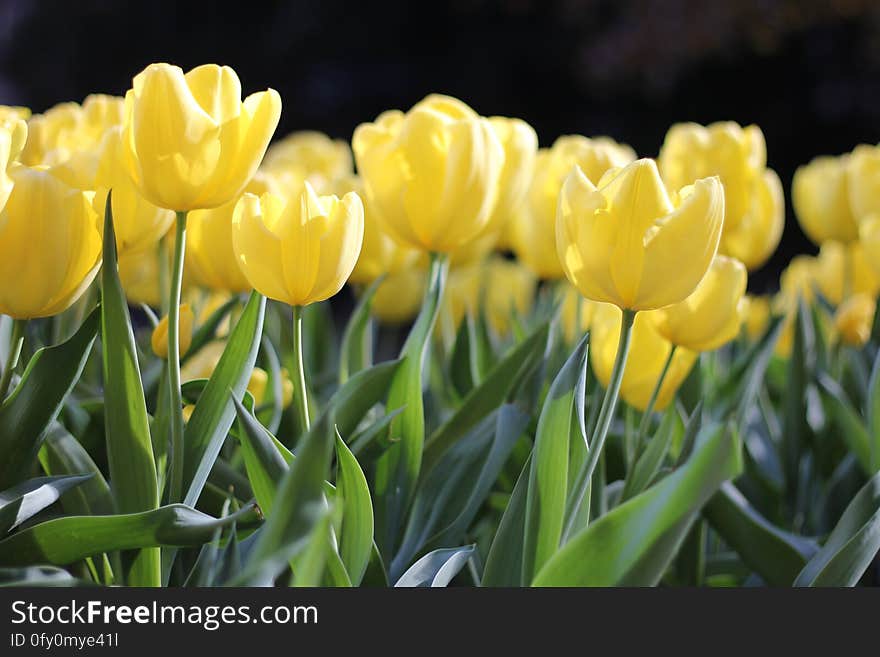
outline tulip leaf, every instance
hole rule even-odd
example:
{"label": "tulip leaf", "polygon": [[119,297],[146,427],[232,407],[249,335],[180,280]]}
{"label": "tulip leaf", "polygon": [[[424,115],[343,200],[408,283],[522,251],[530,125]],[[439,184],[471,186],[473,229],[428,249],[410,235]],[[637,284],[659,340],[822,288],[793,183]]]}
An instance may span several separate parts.
{"label": "tulip leaf", "polygon": [[14,485],[28,476],[37,457],[44,432],[58,414],[64,401],[81,375],[95,339],[100,315],[97,310],[91,313],[72,337],[58,345],[41,349],[32,357],[14,391],[0,406],[0,489]]}
{"label": "tulip leaf", "polygon": [[871,371],[867,400],[867,422],[869,430],[870,446],[869,450],[870,468],[872,472],[880,471],[880,351],[879,349]]}
{"label": "tulip leaf", "polygon": [[728,482],[722,485],[720,489],[707,503],[703,512],[712,528],[738,553],[745,563],[762,577],[770,586],[790,586],[808,561],[818,551],[818,546],[810,539],[785,532],[772,524],[757,511],[734,485]]}
{"label": "tulip leaf", "polygon": [[197,546],[210,541],[216,528],[245,520],[255,521],[257,516],[252,506],[245,507],[238,512],[218,520],[185,505],[175,504],[140,513],[102,516],[69,516],[46,521],[18,532],[0,542],[0,562],[13,566],[37,564],[65,565],[102,552],[164,546],[175,547]]}
{"label": "tulip leaf", "polygon": [[357,460],[341,438],[336,436],[336,452],[338,467],[336,497],[341,503],[341,526],[338,531],[339,539],[339,552],[351,581],[355,584],[360,584],[369,563],[373,542],[374,519],[372,503],[366,478]]}
{"label": "tulip leaf", "polygon": [[723,482],[737,475],[742,467],[740,444],[733,432],[720,428],[698,446],[683,466],[639,495],[618,506],[571,538],[542,568],[532,583],[536,586],[576,586],[655,585],[659,580],[703,505],[718,489]]}
{"label": "tulip leaf", "polygon": [[812,320],[802,299],[798,301],[794,322],[794,333],[791,357],[789,359],[782,405],[782,431],[781,452],[785,479],[789,492],[793,496],[797,489],[801,455],[806,439],[806,399],[805,395],[810,367],[809,363],[815,348],[815,339]]}
{"label": "tulip leaf", "polygon": [[489,550],[482,578],[482,586],[509,587],[522,586],[523,540],[525,525],[526,506],[531,466],[531,455],[527,460],[517,480]]}
{"label": "tulip leaf", "polygon": [[385,278],[384,275],[377,278],[366,290],[361,297],[344,330],[340,350],[339,384],[345,383],[352,374],[369,367],[372,363],[372,348],[371,313],[372,302],[377,290]]}
{"label": "tulip leaf", "polygon": [[28,480],[0,493],[0,536],[4,535],[58,500],[63,493],[87,481],[93,475],[84,475],[40,477]]}
{"label": "tulip leaf", "polygon": [[635,462],[631,472],[626,479],[621,495],[620,501],[624,502],[645,490],[650,484],[658,473],[669,450],[670,446],[675,440],[674,435],[684,435],[685,428],[678,413],[673,404],[667,409],[657,433],[648,441],[647,446]]}
{"label": "tulip leaf", "polygon": [[[158,481],[149,422],[137,354],[137,350],[127,303],[118,274],[116,244],[111,204],[111,193],[107,197],[104,221],[102,281],[101,328],[103,356],[104,404],[104,421],[110,480],[116,511],[123,514],[130,514],[157,509],[159,505]],[[158,549],[147,549],[139,552],[132,560],[127,583],[136,586],[159,586],[161,582],[160,553]],[[145,544],[132,547],[151,547]]]}
{"label": "tulip leaf", "polygon": [[559,549],[566,517],[571,446],[574,440],[586,440],[580,433],[579,424],[573,420],[583,407],[588,345],[588,336],[585,336],[563,366],[550,387],[538,421],[528,491],[525,522],[523,564],[523,581],[529,581]]}
{"label": "tulip leaf", "polygon": [[510,349],[506,356],[492,368],[480,385],[470,391],[457,411],[426,440],[423,464],[425,471],[430,470],[439,460],[441,456],[466,434],[468,430],[497,408],[514,393],[525,379],[534,372],[543,360],[549,334],[549,324],[544,322],[524,340]]}
{"label": "tulip leaf", "polygon": [[819,375],[818,382],[824,398],[829,407],[831,416],[848,448],[856,457],[860,465],[866,474],[870,475],[874,473],[872,461],[872,439],[858,412],[853,406],[840,384],[825,373]]}
{"label": "tulip leaf", "polygon": [[237,295],[232,297],[211,313],[211,314],[193,333],[190,345],[185,354],[181,355],[181,364],[185,363],[193,357],[206,345],[215,339],[217,331],[223,321],[241,301],[240,297]]}
{"label": "tulip leaf", "polygon": [[238,400],[233,397],[239,423],[242,429],[239,433],[241,447],[248,478],[253,488],[257,502],[266,517],[270,515],[279,483],[288,470],[288,464],[280,450],[280,446],[259,422]]}
{"label": "tulip leaf", "polygon": [[799,574],[794,582],[795,586],[832,587],[855,586],[880,550],[880,473],[877,473],[866,483],[849,504],[825,543]]}
{"label": "tulip leaf", "polygon": [[236,412],[232,397],[241,399],[245,392],[256,360],[261,338],[266,298],[254,291],[229,338],[226,346],[186,425],[184,436],[185,449],[184,458],[184,485],[189,486],[183,503],[193,506],[198,500],[210,472],[236,416]]}
{"label": "tulip leaf", "polygon": [[377,460],[375,474],[377,542],[383,553],[393,552],[404,512],[413,495],[422,465],[425,433],[423,390],[423,367],[442,297],[449,265],[447,256],[436,255],[432,257],[427,289],[422,308],[401,350],[404,362],[392,381],[386,404],[388,410],[404,409],[391,423],[389,434],[400,438]]}
{"label": "tulip leaf", "polygon": [[427,554],[410,567],[400,578],[394,586],[398,588],[427,587],[446,587],[467,563],[474,554],[475,546],[465,546],[467,547],[439,549]]}

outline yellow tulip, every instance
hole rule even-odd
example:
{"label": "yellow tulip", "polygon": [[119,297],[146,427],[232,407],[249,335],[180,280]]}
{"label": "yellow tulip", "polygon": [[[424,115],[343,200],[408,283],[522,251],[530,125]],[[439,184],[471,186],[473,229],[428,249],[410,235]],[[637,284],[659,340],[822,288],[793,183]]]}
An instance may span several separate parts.
{"label": "yellow tulip", "polygon": [[489,117],[490,124],[498,138],[504,152],[504,161],[498,184],[498,197],[487,227],[487,232],[501,231],[513,214],[524,202],[533,175],[538,147],[538,140],[534,129],[527,123],[518,118]]}
{"label": "yellow tulip", "polygon": [[430,95],[407,112],[388,111],[379,116],[375,122],[358,126],[353,137],[354,154],[369,197],[389,232],[400,242],[423,251],[448,253],[460,248],[480,236],[487,227],[498,196],[498,186],[504,162],[504,150],[491,124],[462,102],[448,96]]}
{"label": "yellow tulip", "polygon": [[[406,269],[410,269],[422,255],[417,251],[402,245],[393,239],[385,229],[384,225],[378,220],[375,209],[369,199],[365,198],[362,181],[355,176],[340,178],[333,187],[333,191],[338,194],[354,192],[362,199],[364,208],[364,231],[363,244],[355,267],[348,281],[355,284],[369,284],[383,274],[393,275]],[[423,271],[420,275],[425,276]]]}
{"label": "yellow tulip", "polygon": [[799,255],[794,257],[780,275],[780,289],[776,303],[778,310],[787,311],[796,307],[798,298],[802,298],[807,304],[811,304],[815,298],[816,280],[816,270],[817,266],[815,257],[806,255]]}
{"label": "yellow tulip", "polygon": [[483,266],[483,301],[487,320],[498,336],[505,336],[510,332],[513,315],[521,318],[528,314],[533,307],[537,280],[532,272],[517,262],[493,256]]}
{"label": "yellow tulip", "polygon": [[98,218],[91,205],[90,195],[67,185],[53,174],[53,170],[43,167],[16,166],[8,173],[14,185],[0,216],[0,313],[19,319],[26,319],[51,316],[64,311],[76,301],[94,279],[101,262],[101,238],[97,226]]}
{"label": "yellow tulip", "polygon": [[281,176],[287,176],[302,182],[308,180],[319,192],[324,193],[325,186],[343,178],[353,175],[353,164],[351,150],[347,142],[340,140],[334,140],[322,133],[314,131],[303,131],[290,134],[268,148],[263,166],[268,172]]}
{"label": "yellow tulip", "polygon": [[371,313],[383,323],[391,325],[397,325],[406,323],[414,319],[420,310],[424,297],[426,282],[426,274],[423,266],[416,266],[391,273],[384,279],[377,289],[372,302]]}
{"label": "yellow tulip", "polygon": [[452,344],[458,327],[466,315],[476,316],[480,305],[482,286],[482,273],[480,263],[474,263],[469,265],[455,268],[450,270],[441,304],[435,329],[435,335],[441,338],[446,345]]}
{"label": "yellow tulip", "polygon": [[795,172],[792,184],[792,202],[799,222],[804,232],[815,244],[820,245],[829,239],[847,243],[858,238],[858,225],[850,206],[849,184],[847,172],[849,159],[847,154],[839,157],[825,156],[814,158],[809,164],[799,167]]}
{"label": "yellow tulip", "polygon": [[[647,314],[639,313],[635,318],[629,352],[620,388],[620,395],[629,405],[641,411],[647,408],[650,400],[673,346],[657,332],[651,319]],[[594,373],[603,386],[607,387],[611,377],[621,329],[621,309],[609,304],[600,304],[595,309],[591,326],[590,349],[590,361]],[[657,397],[654,408],[661,411],[672,401],[678,389],[687,377],[696,360],[696,353],[680,347],[675,350]]]}
{"label": "yellow tulip", "polygon": [[[94,178],[96,192],[93,199],[93,207],[101,218],[104,214],[108,192],[112,190],[111,202],[118,255],[122,258],[129,252],[153,248],[168,231],[174,220],[174,213],[170,210],[160,208],[146,201],[140,194],[123,167],[122,160],[122,135],[121,128],[117,126],[108,130],[100,147],[97,168]],[[99,228],[103,233],[103,221],[99,221]]]}
{"label": "yellow tulip", "polygon": [[856,147],[850,155],[848,163],[848,183],[849,200],[853,216],[858,222],[871,215],[880,212],[880,147],[862,144]]}
{"label": "yellow tulip", "polygon": [[[272,396],[272,391],[268,388],[269,378],[268,373],[261,368],[255,367],[252,372],[247,387],[247,389],[254,398],[256,404],[259,406],[273,401]],[[293,397],[293,384],[286,367],[280,370],[281,378],[281,407],[285,408],[290,405]]]}
{"label": "yellow tulip", "polygon": [[529,188],[526,206],[515,214],[510,230],[511,246],[517,257],[541,278],[552,279],[563,278],[564,272],[557,253],[555,233],[557,204],[563,184],[575,165],[579,166],[581,170],[591,183],[596,184],[609,169],[620,168],[635,160],[635,153],[630,147],[616,142],[606,137],[588,138],[577,135],[569,135],[558,138],[550,149],[541,149],[536,158],[534,178]]}
{"label": "yellow tulip", "polygon": [[745,332],[748,338],[753,341],[757,340],[763,336],[769,324],[771,312],[770,300],[765,296],[754,296],[746,295],[743,299],[745,303],[744,318],[744,324]]}
{"label": "yellow tulip", "polygon": [[776,173],[768,168],[759,179],[755,182],[749,210],[742,216],[736,226],[727,228],[727,215],[725,210],[725,223],[718,252],[737,258],[751,271],[763,266],[779,245],[783,233],[785,217],[784,196],[782,185]]}
{"label": "yellow tulip", "polygon": [[143,196],[154,205],[176,211],[215,208],[236,198],[254,175],[277,125],[281,109],[281,97],[272,89],[250,95],[242,102],[240,81],[232,68],[213,65],[198,66],[185,74],[180,68],[166,64],[152,64],[134,78],[133,88],[126,93],[123,137],[128,171]]}
{"label": "yellow tulip", "polygon": [[12,177],[8,174],[17,163],[27,138],[27,125],[23,120],[11,119],[0,123],[0,210],[4,206],[12,191],[14,183]]}
{"label": "yellow tulip", "polygon": [[[191,211],[187,218],[187,260],[194,282],[200,286],[210,289],[237,293],[249,291],[252,287],[242,271],[233,247],[233,216],[238,198],[217,208]],[[260,195],[276,190],[272,178],[258,171],[246,188],[246,193]]]}
{"label": "yellow tulip", "polygon": [[[181,356],[185,355],[191,344],[193,328],[195,319],[193,311],[189,303],[182,303],[179,308],[179,316],[180,320],[179,331],[179,352]],[[152,332],[151,339],[152,350],[157,357],[165,360],[168,356],[168,316],[164,316],[159,322]]]}
{"label": "yellow tulip", "polygon": [[100,146],[106,131],[122,123],[124,103],[121,97],[98,94],[87,96],[81,105],[74,102],[65,102],[54,106],[42,114],[33,115],[28,121],[29,135],[27,144],[22,155],[22,161],[26,164],[33,166],[44,164],[54,166],[61,165],[77,154],[91,152]]}
{"label": "yellow tulip", "polygon": [[336,294],[351,274],[359,255],[363,239],[364,227],[363,204],[356,193],[348,193],[341,199],[335,196],[318,196],[309,183],[305,183],[304,190],[298,197],[286,198],[268,192],[261,197],[246,193],[236,206],[233,216],[233,245],[243,273],[253,287],[266,296],[293,306],[303,306],[326,299]]}
{"label": "yellow tulip", "polygon": [[880,214],[870,215],[860,223],[860,241],[866,262],[872,267],[875,273],[880,277]]}
{"label": "yellow tulip", "polygon": [[747,283],[747,270],[739,260],[719,255],[713,261],[708,271],[693,293],[683,301],[650,313],[658,333],[672,344],[697,352],[712,351],[735,338],[739,332],[745,310],[743,299]]}
{"label": "yellow tulip", "polygon": [[721,183],[717,177],[701,179],[670,198],[660,178],[655,161],[643,159],[605,175],[597,188],[578,167],[567,178],[560,195],[556,228],[558,253],[567,277],[586,298],[631,310],[652,310],[682,301],[692,293],[708,270],[717,250],[724,218],[724,197]]}
{"label": "yellow tulip", "polygon": [[133,304],[144,304],[157,309],[161,304],[162,293],[160,289],[159,262],[159,255],[155,249],[150,248],[137,251],[130,251],[121,255],[118,261],[118,269],[120,281],[128,301]]}
{"label": "yellow tulip", "polygon": [[580,338],[590,327],[595,308],[598,304],[582,297],[578,290],[566,280],[559,282],[563,286],[562,293],[562,301],[560,309],[560,321],[565,341],[570,344]]}
{"label": "yellow tulip", "polygon": [[821,246],[819,254],[815,261],[814,273],[818,287],[825,298],[836,305],[841,303],[852,294],[864,293],[873,296],[880,290],[880,279],[868,262],[862,245],[858,242],[847,244],[831,241],[827,241]]}
{"label": "yellow tulip", "polygon": [[834,320],[836,332],[844,343],[853,346],[860,347],[867,343],[871,333],[876,307],[876,303],[873,297],[863,293],[858,293],[846,300],[836,311]]}
{"label": "yellow tulip", "polygon": [[28,107],[18,106],[0,105],[0,122],[14,121],[19,120],[27,121],[31,116],[31,111]]}

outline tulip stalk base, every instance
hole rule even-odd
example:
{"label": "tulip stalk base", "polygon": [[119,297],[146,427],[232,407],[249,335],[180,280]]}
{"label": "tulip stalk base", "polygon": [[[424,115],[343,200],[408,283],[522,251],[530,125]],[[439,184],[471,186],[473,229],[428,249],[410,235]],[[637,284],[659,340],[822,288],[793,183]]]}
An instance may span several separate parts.
{"label": "tulip stalk base", "polygon": [[562,536],[563,545],[569,538],[572,532],[587,490],[599,461],[615,411],[631,341],[636,311],[623,310],[620,334],[616,355],[609,383],[604,395],[597,422],[590,442],[587,460],[580,473],[569,500],[565,526]]}
{"label": "tulip stalk base", "polygon": [[168,352],[167,356],[170,409],[171,448],[172,452],[168,500],[173,503],[180,501],[183,487],[184,431],[183,409],[180,376],[180,319],[179,314],[184,265],[187,212],[178,212],[176,216],[175,246],[171,273],[168,316]]}
{"label": "tulip stalk base", "polygon": [[304,433],[310,430],[310,423],[308,399],[308,394],[305,379],[302,332],[303,318],[303,306],[293,306],[293,338],[294,360],[297,371],[293,381],[294,387],[294,396],[300,427]]}
{"label": "tulip stalk base", "polygon": [[0,379],[0,402],[4,401],[11,383],[14,371],[17,366],[19,360],[23,345],[26,320],[17,319],[13,321],[10,343],[10,349]]}

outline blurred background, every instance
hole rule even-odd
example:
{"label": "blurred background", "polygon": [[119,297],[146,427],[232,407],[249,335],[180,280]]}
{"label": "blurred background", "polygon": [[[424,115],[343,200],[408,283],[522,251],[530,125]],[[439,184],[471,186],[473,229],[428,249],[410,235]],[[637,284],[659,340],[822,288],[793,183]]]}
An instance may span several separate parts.
{"label": "blurred background", "polygon": [[[640,155],[656,156],[668,126],[677,121],[758,123],[766,135],[769,165],[779,172],[788,195],[794,168],[819,154],[838,154],[861,142],[880,141],[880,3],[875,0],[741,0],[734,2],[683,0],[454,0],[447,2],[313,0],[214,2],[77,0],[0,0],[0,104],[28,105],[37,113],[61,101],[82,99],[91,92],[124,94],[133,75],[153,61],[169,61],[187,69],[207,61],[234,66],[247,93],[273,86],[285,102],[278,134],[313,128],[349,140],[356,125],[389,108],[406,109],[434,90],[460,97],[482,114],[518,116],[533,124],[544,147],[561,134],[609,135],[633,146]],[[750,282],[754,292],[774,288],[779,271],[795,253],[816,251],[799,230],[787,200],[787,225],[779,252]]]}

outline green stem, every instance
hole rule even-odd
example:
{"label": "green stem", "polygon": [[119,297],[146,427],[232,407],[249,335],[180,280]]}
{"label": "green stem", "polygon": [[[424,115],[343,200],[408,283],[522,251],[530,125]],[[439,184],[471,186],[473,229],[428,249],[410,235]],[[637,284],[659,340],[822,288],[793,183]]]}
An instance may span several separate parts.
{"label": "green stem", "polygon": [[609,383],[604,396],[595,431],[590,444],[587,460],[580,474],[576,484],[572,489],[574,497],[569,499],[569,510],[562,538],[562,545],[566,542],[572,532],[588,487],[591,481],[613,419],[630,345],[636,312],[631,310],[623,310],[621,328],[617,351]]}
{"label": "green stem", "polygon": [[643,413],[638,433],[638,443],[641,444],[643,438],[647,431],[655,405],[664,381],[670,368],[677,346],[673,344],[669,352],[645,410]]}
{"label": "green stem", "polygon": [[302,338],[303,306],[293,306],[293,338],[294,360],[297,371],[293,381],[294,385],[294,397],[298,414],[299,423],[303,432],[309,431],[310,427],[308,396],[305,379]]}
{"label": "green stem", "polygon": [[176,212],[176,220],[175,247],[171,273],[168,315],[168,353],[167,358],[170,407],[171,448],[172,452],[169,488],[169,502],[174,503],[181,501],[183,485],[184,434],[183,410],[180,377],[179,331],[179,313],[185,254],[186,222],[187,212]]}
{"label": "green stem", "polygon": [[9,349],[5,365],[0,380],[0,403],[4,400],[8,391],[14,371],[17,366],[23,345],[25,328],[27,320],[21,319],[13,320]]}

